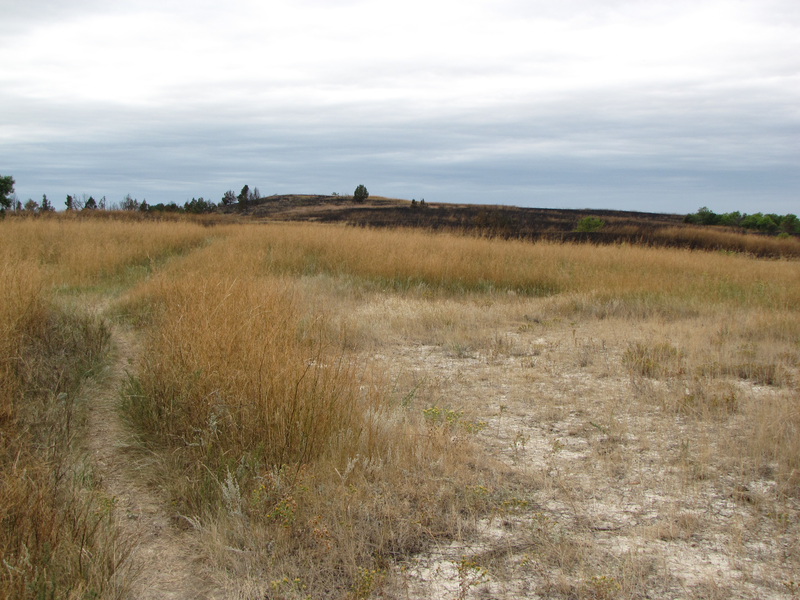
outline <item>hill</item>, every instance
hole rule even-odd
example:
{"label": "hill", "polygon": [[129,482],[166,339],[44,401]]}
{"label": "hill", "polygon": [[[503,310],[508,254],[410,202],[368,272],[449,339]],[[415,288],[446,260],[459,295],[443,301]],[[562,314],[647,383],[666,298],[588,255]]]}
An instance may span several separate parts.
{"label": "hill", "polygon": [[[783,240],[733,227],[706,227],[684,223],[684,215],[596,209],[561,209],[529,208],[510,206],[413,202],[406,200],[372,196],[364,203],[355,203],[347,196],[289,194],[261,198],[242,212],[238,206],[227,207],[222,211],[267,221],[293,221],[339,223],[372,228],[405,227],[468,233],[491,238],[588,242],[597,244],[628,243],[659,247],[681,247],[690,249],[744,252],[763,257],[800,257],[800,242],[796,239]],[[604,222],[598,231],[576,231],[578,224],[584,217],[596,217]]]}

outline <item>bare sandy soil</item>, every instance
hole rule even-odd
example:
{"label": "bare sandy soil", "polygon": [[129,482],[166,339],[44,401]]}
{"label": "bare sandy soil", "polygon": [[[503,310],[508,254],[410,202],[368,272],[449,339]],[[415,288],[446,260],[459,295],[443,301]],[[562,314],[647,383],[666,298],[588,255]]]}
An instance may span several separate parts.
{"label": "bare sandy soil", "polygon": [[[605,320],[570,322],[529,318],[491,326],[470,340],[432,343],[424,335],[396,336],[392,342],[375,345],[375,361],[396,379],[398,391],[413,390],[412,411],[435,406],[463,412],[462,419],[477,424],[479,443],[524,482],[525,492],[504,502],[504,507],[478,524],[478,537],[453,542],[428,555],[418,557],[397,569],[393,594],[407,598],[733,598],[784,598],[797,596],[800,577],[800,502],[776,488],[774,464],[753,464],[738,450],[748,425],[744,414],[702,415],[668,410],[658,399],[675,392],[691,396],[691,379],[666,380],[635,376],[622,360],[632,342],[658,336],[675,340],[703,327],[699,321],[672,327],[659,322],[635,324]],[[783,389],[728,378],[723,383],[742,405],[773,394],[798,394],[796,369],[793,388]],[[369,321],[381,308],[366,306],[361,317]],[[407,314],[425,313],[421,306],[408,306]],[[496,320],[486,308],[486,321]]]}
{"label": "bare sandy soil", "polygon": [[[393,598],[656,598],[792,598],[800,594],[800,501],[776,484],[776,464],[752,461],[741,449],[749,426],[746,410],[702,415],[672,410],[665,399],[676,394],[692,395],[692,377],[638,377],[625,362],[625,354],[637,340],[667,339],[679,346],[704,342],[703,323],[545,318],[535,302],[495,310],[491,303],[436,306],[423,299],[398,300],[381,297],[347,309],[372,356],[372,366],[391,381],[406,410],[423,411],[434,406],[457,411],[460,422],[470,424],[468,436],[512,474],[514,495],[506,494],[500,507],[474,524],[476,533],[450,543],[434,542],[433,551],[396,566],[377,596]],[[113,338],[117,355],[109,373],[92,396],[89,449],[108,495],[115,498],[119,527],[135,544],[130,599],[247,597],[241,590],[224,592],[214,582],[226,579],[214,573],[193,526],[173,512],[146,475],[158,466],[133,443],[115,408],[117,394],[136,349],[131,334],[115,328]],[[789,385],[771,386],[733,378],[703,384],[724,386],[743,406],[780,393],[797,398],[799,374],[795,368]],[[477,486],[474,494],[496,495],[500,491]]]}

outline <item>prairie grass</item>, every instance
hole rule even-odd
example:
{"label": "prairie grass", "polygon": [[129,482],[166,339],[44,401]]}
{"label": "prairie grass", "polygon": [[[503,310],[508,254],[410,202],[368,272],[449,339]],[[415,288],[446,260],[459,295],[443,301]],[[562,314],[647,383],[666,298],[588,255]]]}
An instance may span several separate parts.
{"label": "prairie grass", "polygon": [[[315,597],[340,597],[365,588],[364,573],[385,571],[391,559],[419,551],[438,539],[467,531],[492,500],[469,491],[480,485],[492,486],[501,472],[491,473],[470,440],[469,430],[456,423],[426,423],[421,413],[411,413],[390,404],[386,384],[347,345],[348,332],[329,324],[317,298],[304,297],[295,279],[263,269],[263,229],[253,229],[230,239],[215,241],[179,263],[174,263],[131,293],[121,311],[151,307],[141,358],[124,396],[124,411],[150,447],[163,456],[164,483],[179,512],[191,518],[206,535],[210,551],[225,569],[257,583],[300,580]],[[383,578],[371,577],[369,586],[377,586]]]}
{"label": "prairie grass", "polygon": [[26,219],[8,219],[0,221],[0,251],[6,260],[12,263],[19,261],[36,264],[47,290],[53,286],[74,287],[95,285],[108,280],[118,283],[128,283],[149,272],[164,258],[204,243],[210,235],[209,229],[189,221],[173,222],[133,222],[117,220],[78,219],[61,216],[58,218]]}
{"label": "prairie grass", "polygon": [[691,308],[703,303],[796,310],[800,305],[800,289],[794,284],[800,277],[800,262],[784,260],[754,260],[745,256],[672,249],[656,249],[628,245],[602,246],[493,240],[445,234],[435,234],[413,231],[362,230],[342,227],[282,224],[262,226],[249,235],[263,240],[244,261],[266,270],[298,275],[330,274],[367,280],[381,289],[438,293],[509,291],[527,296],[586,295],[586,301],[594,305],[617,301],[657,305],[678,302]]}
{"label": "prairie grass", "polygon": [[655,243],[674,246],[682,246],[702,250],[720,250],[728,253],[737,252],[766,257],[800,257],[800,239],[793,237],[782,239],[777,237],[748,233],[743,233],[739,230],[716,227],[677,227],[673,226],[657,229],[643,237],[651,237]]}
{"label": "prairie grass", "polygon": [[[541,595],[585,597],[638,597],[659,578],[649,558],[612,559],[588,539],[589,480],[597,488],[630,483],[627,493],[661,490],[661,478],[688,494],[712,483],[722,488],[769,471],[779,503],[800,495],[798,370],[800,355],[800,262],[720,253],[619,245],[531,243],[404,230],[372,230],[305,224],[236,225],[205,228],[195,223],[134,222],[32,219],[0,222],[5,263],[1,272],[3,357],[51,356],[43,339],[93,361],[102,353],[102,324],[59,313],[50,299],[54,288],[101,286],[112,294],[129,287],[112,309],[136,329],[142,348],[121,398],[125,414],[155,462],[153,477],[179,515],[201,533],[209,559],[228,577],[231,594],[277,598],[391,596],[404,581],[394,567],[434,547],[479,536],[493,521],[512,531],[519,520],[529,519],[520,547],[530,555],[525,572],[541,581]],[[48,419],[66,421],[56,382],[38,379],[42,362],[15,359],[2,362],[3,424],[26,432],[19,446],[3,448],[3,476],[13,483],[20,456],[41,467],[41,497],[99,498],[95,489],[73,496],[47,486],[49,462],[35,458],[41,434],[15,401],[40,389]],[[706,519],[676,508],[640,531],[666,545],[703,535]],[[75,568],[64,551],[58,573],[78,573],[85,590],[114,571],[107,561]],[[526,509],[533,498],[567,505],[573,520],[553,525],[541,507]],[[487,583],[463,586],[482,565],[462,557],[458,595],[480,594]],[[475,553],[512,574],[517,549],[508,547]],[[66,500],[60,522],[86,523],[110,549],[114,531],[91,520],[69,519]],[[743,485],[724,492],[727,500],[757,505],[758,497]],[[511,446],[509,462],[488,440]],[[664,597],[677,593],[665,574]],[[639,451],[657,466],[643,469]],[[8,528],[3,540],[22,538]],[[583,451],[587,463],[569,462]]]}
{"label": "prairie grass", "polygon": [[73,442],[82,429],[83,411],[77,395],[84,375],[102,361],[108,332],[96,320],[61,311],[43,299],[43,275],[35,263],[5,261],[0,267],[0,449],[0,555],[4,558],[0,575],[0,596],[7,598],[34,598],[119,597],[114,575],[126,557],[112,524],[110,501],[97,491],[75,457]]}

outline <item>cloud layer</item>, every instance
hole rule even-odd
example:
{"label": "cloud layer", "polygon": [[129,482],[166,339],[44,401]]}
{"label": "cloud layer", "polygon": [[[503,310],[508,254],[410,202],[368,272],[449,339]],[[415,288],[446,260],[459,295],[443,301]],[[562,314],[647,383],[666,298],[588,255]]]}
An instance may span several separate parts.
{"label": "cloud layer", "polygon": [[566,2],[496,1],[359,2],[347,1],[122,2],[110,7],[98,2],[0,2],[10,24],[0,41],[0,173],[15,175],[19,196],[58,196],[82,191],[115,199],[129,192],[153,202],[178,201],[200,195],[217,199],[226,189],[257,184],[263,193],[350,191],[364,182],[372,193],[434,200],[688,212],[705,203],[717,210],[796,212],[800,193],[800,9],[794,0],[689,2],[571,0]]}

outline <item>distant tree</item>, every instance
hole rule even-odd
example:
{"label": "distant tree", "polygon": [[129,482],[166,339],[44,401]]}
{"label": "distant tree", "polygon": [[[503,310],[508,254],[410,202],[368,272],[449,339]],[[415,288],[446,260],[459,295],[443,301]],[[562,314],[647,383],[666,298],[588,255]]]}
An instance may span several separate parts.
{"label": "distant tree", "polygon": [[356,188],[353,195],[353,200],[358,203],[363,203],[369,196],[367,189],[363,184],[359,184]]}
{"label": "distant tree", "polygon": [[216,208],[215,204],[213,202],[207,201],[202,197],[197,199],[193,198],[185,203],[183,208],[186,212],[194,214],[200,214],[213,212]]}
{"label": "distant tree", "polygon": [[98,202],[98,208],[101,210],[105,210],[106,208],[107,201],[105,196],[103,196]]}
{"label": "distant tree", "polygon": [[31,214],[35,214],[35,213],[39,212],[39,208],[40,208],[38,203],[32,199],[28,199],[24,206],[25,211]]}
{"label": "distant tree", "polygon": [[761,231],[765,231],[770,232],[775,231],[778,227],[773,218],[773,215],[763,215],[757,222],[756,227]]}
{"label": "distant tree", "polygon": [[16,194],[13,195],[14,199],[14,208],[15,212],[20,212],[23,210],[22,203],[16,198]]}
{"label": "distant tree", "polygon": [[128,211],[134,211],[139,210],[140,204],[138,200],[132,198],[130,194],[127,194],[123,200],[121,204],[121,209]]}
{"label": "distant tree", "polygon": [[725,213],[720,216],[718,223],[719,225],[732,226],[734,227],[739,225],[739,224],[742,219],[742,214],[738,211],[734,211],[729,213]]}
{"label": "distant tree", "polygon": [[144,212],[148,212],[150,209],[146,201],[146,199],[144,199],[141,203],[138,208],[139,211]]}
{"label": "distant tree", "polygon": [[55,210],[54,209],[51,204],[46,195],[47,194],[43,194],[43,198],[42,203],[40,208],[40,212],[45,213],[52,212]]}
{"label": "distant tree", "polygon": [[95,200],[91,195],[84,203],[83,210],[93,210],[97,209],[97,204]]}
{"label": "distant tree", "polygon": [[780,226],[783,231],[789,233],[800,233],[800,219],[795,215],[790,213],[785,215],[780,222]]}
{"label": "distant tree", "polygon": [[701,225],[717,225],[720,221],[720,216],[716,214],[705,206],[699,209],[696,213],[687,215],[684,219],[684,222]]}
{"label": "distant tree", "polygon": [[5,210],[12,207],[12,195],[14,192],[15,181],[12,176],[0,176],[0,214],[5,214]]}
{"label": "distant tree", "polygon": [[260,200],[261,199],[261,195],[259,189],[255,186],[252,191],[249,194],[249,200],[256,202]]}
{"label": "distant tree", "polygon": [[240,193],[237,198],[240,206],[244,210],[247,206],[250,194],[249,185],[246,184],[242,189]]}
{"label": "distant tree", "polygon": [[233,205],[236,201],[236,194],[231,190],[227,190],[224,194],[219,205],[224,206],[229,206]]}
{"label": "distant tree", "polygon": [[67,211],[71,211],[74,210],[74,205],[75,205],[73,196],[72,195],[68,195],[67,194],[65,203],[66,209]]}

